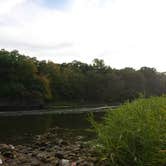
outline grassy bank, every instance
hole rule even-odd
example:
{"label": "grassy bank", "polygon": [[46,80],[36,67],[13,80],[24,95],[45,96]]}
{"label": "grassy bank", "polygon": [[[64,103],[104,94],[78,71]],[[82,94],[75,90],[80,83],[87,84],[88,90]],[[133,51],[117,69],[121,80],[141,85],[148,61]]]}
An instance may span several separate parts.
{"label": "grassy bank", "polygon": [[146,166],[144,165],[153,166],[162,166],[166,165],[166,97],[152,97],[148,99],[141,98],[131,103],[127,103],[123,105],[115,110],[109,111],[101,124],[97,123],[91,117],[91,121],[96,132],[98,136],[95,142],[95,146],[100,154],[102,160],[106,160],[110,165],[117,166],[127,166],[131,165],[138,166]]}

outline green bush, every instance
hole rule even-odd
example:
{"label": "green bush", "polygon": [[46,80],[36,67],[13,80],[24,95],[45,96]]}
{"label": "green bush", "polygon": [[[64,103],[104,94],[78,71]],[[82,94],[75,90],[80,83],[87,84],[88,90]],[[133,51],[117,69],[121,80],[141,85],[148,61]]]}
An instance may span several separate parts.
{"label": "green bush", "polygon": [[153,97],[146,99],[141,98],[131,103],[127,103],[114,110],[109,110],[104,119],[102,123],[98,123],[91,117],[91,122],[97,134],[97,139],[95,142],[95,146],[100,153],[102,159],[106,160],[110,165],[115,166],[162,166],[166,165],[166,97]]}

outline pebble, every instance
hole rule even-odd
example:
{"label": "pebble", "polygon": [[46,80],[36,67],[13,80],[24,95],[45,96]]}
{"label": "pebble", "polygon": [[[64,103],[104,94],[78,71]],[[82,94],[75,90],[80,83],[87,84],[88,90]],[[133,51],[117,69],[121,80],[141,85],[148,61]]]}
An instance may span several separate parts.
{"label": "pebble", "polygon": [[14,146],[10,144],[9,147],[13,150],[16,148]]}
{"label": "pebble", "polygon": [[38,135],[38,136],[34,138],[33,143],[30,145],[16,145],[16,146],[4,144],[0,144],[0,165],[6,164],[4,165],[7,166],[13,165],[20,166],[25,165],[32,166],[42,166],[46,165],[50,166],[54,165],[55,166],[94,166],[92,165],[101,166],[105,166],[105,164],[98,164],[97,158],[94,152],[93,151],[93,147],[88,144],[87,145],[85,141],[84,143],[82,137],[72,137],[65,135],[65,137],[60,135],[58,138],[58,135],[55,128],[55,132],[53,129],[53,132],[49,132],[49,137],[46,133],[42,135]]}
{"label": "pebble", "polygon": [[0,159],[0,165],[4,164],[3,163],[2,159]]}
{"label": "pebble", "polygon": [[62,159],[60,162],[60,166],[70,166],[70,161],[66,159]]}
{"label": "pebble", "polygon": [[60,158],[58,159],[63,159],[64,157],[63,152],[59,151],[55,153],[55,157]]}
{"label": "pebble", "polygon": [[39,166],[40,164],[40,163],[37,159],[33,159],[31,162],[31,166]]}

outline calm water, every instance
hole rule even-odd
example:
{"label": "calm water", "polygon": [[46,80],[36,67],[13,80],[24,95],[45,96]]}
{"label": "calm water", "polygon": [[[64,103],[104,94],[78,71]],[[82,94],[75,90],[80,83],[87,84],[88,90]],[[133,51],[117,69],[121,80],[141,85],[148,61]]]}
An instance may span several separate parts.
{"label": "calm water", "polygon": [[[87,108],[83,108],[79,109],[75,109],[72,111],[71,109],[66,112],[68,110],[42,111],[32,111],[5,113],[0,112],[0,143],[11,143],[15,144],[24,143],[28,143],[32,141],[33,136],[47,132],[49,129],[57,126],[64,129],[69,129],[79,135],[85,135],[89,134],[84,130],[86,129],[91,127],[91,126],[87,119],[88,113],[88,112],[93,109],[91,107],[89,111],[88,110]],[[97,112],[94,112],[94,113],[96,120],[100,120],[103,116],[106,109],[105,107],[100,107],[102,108],[96,108]],[[95,111],[95,108],[92,110]]]}

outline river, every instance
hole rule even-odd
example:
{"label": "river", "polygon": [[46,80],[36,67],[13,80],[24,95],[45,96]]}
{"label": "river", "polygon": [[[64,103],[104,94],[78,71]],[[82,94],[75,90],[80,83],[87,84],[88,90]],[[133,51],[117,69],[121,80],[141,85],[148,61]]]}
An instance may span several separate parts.
{"label": "river", "polygon": [[5,112],[1,111],[0,114],[0,143],[23,144],[30,143],[35,135],[42,134],[48,131],[50,128],[59,127],[63,130],[60,131],[66,130],[69,130],[73,132],[77,135],[82,135],[87,137],[88,138],[92,136],[92,134],[85,129],[87,129],[91,127],[91,125],[87,119],[89,112],[93,112],[94,115],[96,120],[101,120],[107,109],[111,107],[112,106],[109,106],[105,107],[92,107],[72,108],[48,110],[44,110],[22,111],[17,111]]}

